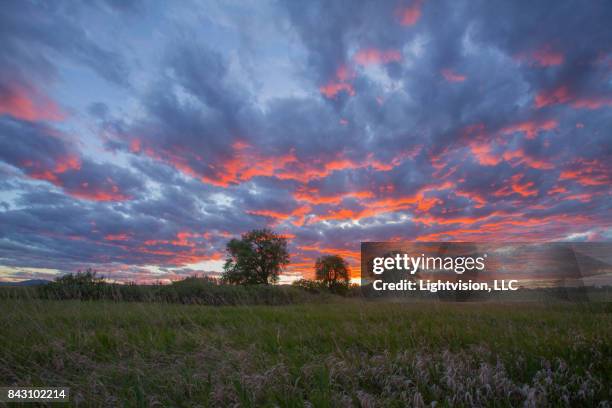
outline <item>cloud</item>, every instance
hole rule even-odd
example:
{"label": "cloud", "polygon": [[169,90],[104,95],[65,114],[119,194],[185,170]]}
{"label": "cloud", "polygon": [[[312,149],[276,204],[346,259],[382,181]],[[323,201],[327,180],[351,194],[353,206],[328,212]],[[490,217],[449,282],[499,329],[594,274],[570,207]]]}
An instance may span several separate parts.
{"label": "cloud", "polygon": [[[84,6],[12,4],[2,16],[0,63],[0,224],[0,257],[5,267],[70,271],[94,265],[122,280],[169,279],[211,269],[203,264],[222,261],[225,241],[248,230],[268,226],[290,237],[291,273],[310,276],[315,258],[326,252],[346,256],[357,273],[359,242],[370,240],[552,240],[570,236],[609,237],[610,168],[610,52],[601,45],[610,43],[610,8],[600,1],[589,7],[559,7],[551,2],[524,3],[458,2],[375,2],[280,1],[256,9],[221,4],[193,10],[177,3],[169,10],[109,1]],[[192,16],[206,10],[206,25]],[[152,33],[143,47],[142,32]]]}
{"label": "cloud", "polygon": [[400,20],[400,24],[404,26],[411,26],[417,23],[421,16],[421,8],[424,2],[420,0],[414,0],[410,6],[398,8],[397,12],[396,12]]}
{"label": "cloud", "polygon": [[0,115],[9,115],[21,120],[34,121],[56,121],[64,119],[65,116],[54,102],[44,95],[33,89],[17,84],[0,84]]}
{"label": "cloud", "polygon": [[442,69],[441,73],[444,78],[449,82],[462,82],[466,80],[468,78],[464,75],[463,75],[456,73],[450,69],[446,68],[447,69]]}
{"label": "cloud", "polygon": [[100,201],[121,201],[129,199],[142,187],[141,182],[127,170],[111,164],[100,164],[80,156],[79,152],[70,147],[66,135],[48,126],[4,117],[0,121],[0,160],[19,169],[29,177],[33,179],[47,182],[61,188],[67,193],[76,198]]}

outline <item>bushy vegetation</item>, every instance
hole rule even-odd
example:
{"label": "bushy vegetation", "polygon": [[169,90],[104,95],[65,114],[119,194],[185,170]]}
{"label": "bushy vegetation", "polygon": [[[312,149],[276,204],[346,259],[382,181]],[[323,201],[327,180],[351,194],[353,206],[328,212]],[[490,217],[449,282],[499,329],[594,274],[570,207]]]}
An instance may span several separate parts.
{"label": "bushy vegetation", "polygon": [[356,284],[352,284],[345,282],[326,282],[319,280],[300,279],[293,282],[292,286],[299,288],[313,294],[324,294],[329,293],[346,297],[352,297],[361,296],[362,292],[360,286]]}
{"label": "bushy vegetation", "polygon": [[0,338],[0,385],[71,386],[71,406],[98,407],[261,407],[400,407],[449,406],[609,407],[612,378],[612,315],[599,304],[451,304],[428,302],[406,304],[350,300],[339,303],[291,305],[283,307],[254,306],[220,307],[172,304],[19,300],[0,300]]}
{"label": "bushy vegetation", "polygon": [[[80,273],[66,275],[46,285],[42,285],[35,288],[5,288],[0,291],[0,297],[23,298],[28,297],[55,300],[74,300],[89,301],[94,300],[152,302],[175,303],[209,305],[281,305],[308,302],[315,300],[315,295],[294,287],[279,285],[235,285],[225,284],[217,279],[206,277],[191,277],[165,285],[146,285],[109,283],[101,276],[91,269]],[[325,296],[318,295],[316,301],[325,300]]]}

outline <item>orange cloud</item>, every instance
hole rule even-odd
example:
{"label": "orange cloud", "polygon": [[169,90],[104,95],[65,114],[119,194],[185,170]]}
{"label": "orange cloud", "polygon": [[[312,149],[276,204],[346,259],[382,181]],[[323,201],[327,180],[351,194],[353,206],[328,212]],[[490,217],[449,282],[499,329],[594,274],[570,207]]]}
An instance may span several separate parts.
{"label": "orange cloud", "polygon": [[[521,148],[513,150],[506,150],[502,153],[493,153],[493,147],[495,142],[481,141],[485,136],[483,126],[469,126],[463,132],[463,134],[470,137],[469,147],[474,157],[479,164],[485,166],[494,166],[503,161],[509,162],[513,167],[522,164],[538,169],[551,169],[554,167],[552,163],[542,159],[537,159],[530,156]],[[534,139],[539,132],[557,128],[558,122],[554,120],[548,120],[544,121],[528,121],[519,123],[502,128],[500,134],[510,134],[516,132],[523,132],[527,139]]]}
{"label": "orange cloud", "polygon": [[535,183],[530,181],[523,182],[524,174],[516,174],[511,177],[509,186],[506,186],[494,192],[493,195],[498,197],[503,196],[508,196],[516,193],[524,197],[528,197],[537,195],[538,191],[535,187]]}
{"label": "orange cloud", "polygon": [[[345,157],[343,153],[327,159],[316,159],[308,162],[298,159],[293,150],[283,155],[269,155],[261,153],[257,148],[245,142],[237,142],[232,145],[232,151],[228,158],[217,163],[211,163],[205,166],[204,159],[196,155],[179,152],[169,152],[165,151],[161,154],[146,146],[139,145],[140,151],[152,158],[166,162],[182,172],[203,182],[222,187],[239,184],[255,177],[272,177],[282,180],[293,180],[304,182],[316,179],[324,178],[336,171],[364,168],[371,168],[377,171],[388,171],[399,165],[405,160],[416,156],[421,150],[422,146],[416,146],[412,149],[401,152],[390,160],[384,162],[374,158],[372,153],[362,160],[357,160]],[[214,175],[202,175],[193,165],[198,164],[213,171]]]}
{"label": "orange cloud", "polygon": [[32,121],[39,121],[43,120],[50,121],[56,121],[63,120],[65,116],[58,107],[52,100],[33,89],[18,85],[13,85],[4,89],[0,94],[0,114],[7,114],[21,120]]}
{"label": "orange cloud", "polygon": [[375,159],[371,153],[364,160],[356,160],[344,157],[341,153],[328,161],[322,160],[318,160],[312,163],[307,163],[296,161],[289,162],[287,166],[277,170],[273,175],[280,179],[287,179],[301,181],[309,181],[324,178],[336,171],[359,169],[360,168],[371,168],[377,171],[389,171],[401,164],[405,160],[414,156],[420,152],[421,146],[417,146],[416,148],[402,152],[393,158],[388,162],[383,162]]}
{"label": "orange cloud", "polygon": [[381,215],[387,213],[412,209],[419,212],[427,212],[436,205],[442,204],[442,200],[437,197],[431,197],[427,196],[427,192],[436,192],[449,189],[454,185],[449,182],[439,184],[427,185],[421,188],[415,193],[408,196],[394,197],[390,197],[378,199],[364,199],[359,203],[362,208],[354,210],[343,208],[339,208],[331,209],[322,214],[317,215],[313,217],[313,222],[328,220],[359,220],[365,218]]}
{"label": "orange cloud", "polygon": [[612,172],[610,166],[596,160],[591,160],[577,159],[566,169],[560,173],[559,180],[573,180],[585,186],[612,185],[612,180],[611,176]]}
{"label": "orange cloud", "polygon": [[292,194],[296,201],[304,201],[313,204],[339,204],[346,198],[368,199],[374,197],[374,193],[370,191],[358,191],[341,193],[334,195],[326,195],[328,196],[321,195],[317,189],[311,188],[308,189],[302,188]]}
{"label": "orange cloud", "polygon": [[[162,155],[155,153],[151,148],[144,148],[143,150],[146,155],[159,160],[166,161],[182,172],[203,182],[222,187],[226,187],[246,181],[259,176],[274,176],[283,169],[290,163],[297,162],[297,159],[292,151],[286,155],[270,156],[266,156],[261,154],[252,146],[244,142],[235,142],[232,146],[232,152],[231,157],[217,164],[211,164],[207,167],[215,171],[214,176],[202,175],[198,173],[190,163],[187,155],[177,154],[166,152]],[[200,157],[195,155],[195,159],[199,162],[204,160]]]}
{"label": "orange cloud", "polygon": [[297,208],[289,212],[284,212],[269,210],[250,210],[246,212],[250,214],[262,216],[271,218],[275,219],[279,221],[291,220],[291,223],[296,226],[300,226],[304,224],[305,218],[311,211],[311,206],[305,205]]}
{"label": "orange cloud", "polygon": [[550,169],[555,168],[553,164],[545,160],[540,159],[536,159],[527,155],[523,149],[519,148],[519,149],[511,151],[505,151],[502,156],[505,161],[510,162],[513,167],[520,164],[524,164],[532,168],[544,170],[545,169]]}

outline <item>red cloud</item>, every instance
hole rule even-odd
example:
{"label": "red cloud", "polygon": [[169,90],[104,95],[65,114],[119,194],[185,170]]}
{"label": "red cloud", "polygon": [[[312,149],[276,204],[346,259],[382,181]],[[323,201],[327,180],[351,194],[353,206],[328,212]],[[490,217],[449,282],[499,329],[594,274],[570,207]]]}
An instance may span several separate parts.
{"label": "red cloud", "polygon": [[540,49],[533,52],[532,56],[535,62],[539,65],[545,67],[550,66],[561,65],[564,61],[564,56],[562,53],[553,51],[549,45],[547,45]]}
{"label": "red cloud", "polygon": [[502,134],[510,134],[516,132],[524,132],[527,139],[533,139],[539,132],[544,131],[548,131],[557,128],[558,124],[557,120],[546,120],[544,121],[527,121],[518,123],[504,127],[501,131]]}
{"label": "red cloud", "polygon": [[547,194],[550,195],[558,194],[561,193],[565,193],[569,191],[564,187],[558,185],[549,190]]}
{"label": "red cloud", "polygon": [[312,221],[333,220],[345,220],[347,219],[358,220],[383,214],[412,208],[416,212],[427,212],[433,207],[438,204],[442,204],[442,200],[437,197],[426,196],[430,192],[436,192],[449,189],[453,185],[449,182],[444,183],[428,185],[422,187],[416,192],[410,196],[390,197],[375,199],[366,198],[359,203],[362,208],[353,210],[344,208],[334,208],[327,211],[323,214],[314,216]]}
{"label": "red cloud", "polygon": [[594,110],[606,106],[612,106],[612,97],[606,96],[577,96],[573,93],[572,93],[567,85],[563,85],[548,91],[542,91],[535,95],[535,108],[541,108],[554,105],[570,103],[573,108]]}
{"label": "red cloud", "polygon": [[123,201],[130,200],[132,197],[121,192],[118,186],[111,181],[100,186],[92,187],[91,188],[87,182],[81,184],[80,188],[71,188],[65,189],[67,193],[77,198],[95,201],[99,201],[103,202],[108,201]]}
{"label": "red cloud", "polygon": [[184,173],[207,183],[222,187],[238,184],[258,176],[274,176],[290,163],[298,161],[292,152],[285,155],[275,156],[265,156],[256,151],[253,147],[246,143],[238,141],[232,145],[232,152],[230,157],[217,163],[212,163],[207,167],[214,170],[214,175],[203,175],[193,166],[197,164],[203,164],[201,157],[181,152],[175,152],[165,151],[159,154],[147,146],[143,148],[138,144],[140,150],[150,157],[167,162]]}
{"label": "red cloud", "polygon": [[612,106],[612,98],[608,97],[586,97],[577,99],[572,103],[572,107],[579,109],[586,109],[593,110],[598,109],[604,106]]}
{"label": "red cloud", "polygon": [[396,12],[396,14],[399,18],[401,25],[406,26],[411,26],[417,23],[420,18],[422,13],[421,10],[423,2],[422,0],[414,0],[410,6],[403,8],[399,8]]}
{"label": "red cloud", "polygon": [[535,104],[536,108],[541,108],[547,106],[558,104],[567,103],[571,98],[569,93],[568,86],[563,85],[550,91],[542,91],[537,94],[535,98]]}
{"label": "red cloud", "polygon": [[70,170],[79,170],[81,167],[81,161],[76,155],[68,155],[66,156],[55,158],[54,166],[48,169],[46,165],[38,161],[27,160],[21,163],[26,173],[29,176],[35,179],[48,181],[58,186],[62,186],[58,176]]}
{"label": "red cloud", "polygon": [[538,191],[535,187],[535,183],[530,181],[523,181],[524,175],[522,174],[516,174],[511,177],[509,185],[502,188],[494,192],[493,195],[498,197],[502,196],[508,196],[516,193],[524,197],[528,197],[537,195]]}
{"label": "red cloud", "polygon": [[537,159],[527,155],[525,151],[521,148],[511,151],[505,151],[502,156],[505,161],[510,162],[513,167],[520,164],[524,164],[532,168],[539,169],[550,169],[555,168],[553,164],[545,160],[541,159]]}
{"label": "red cloud", "polygon": [[347,82],[355,76],[354,72],[345,65],[341,65],[336,71],[334,78],[324,85],[319,88],[320,92],[328,99],[335,98],[338,93],[344,92],[351,96],[355,96],[355,91],[351,83]]}
{"label": "red cloud", "polygon": [[339,204],[346,198],[366,199],[374,197],[374,193],[370,191],[358,191],[341,193],[334,195],[322,195],[317,189],[312,188],[308,189],[301,189],[294,193],[293,196],[296,201],[304,201],[313,204]]}
{"label": "red cloud", "polygon": [[16,85],[3,88],[0,92],[0,114],[7,114],[21,120],[32,121],[39,121],[43,120],[52,121],[58,121],[64,119],[64,115],[52,100],[33,89],[24,86]]}
{"label": "red cloud", "polygon": [[[282,180],[293,180],[305,182],[315,179],[324,178],[336,171],[363,168],[371,168],[377,171],[388,171],[399,165],[407,158],[413,157],[420,152],[421,146],[405,151],[388,161],[383,162],[374,158],[370,155],[361,161],[345,157],[341,152],[334,157],[317,159],[306,161],[300,160],[295,154],[293,150],[283,155],[270,155],[262,153],[255,147],[243,142],[237,142],[232,145],[230,156],[224,159],[219,158],[217,162],[207,163],[200,157],[189,152],[176,152],[164,151],[159,153],[145,145],[140,147],[140,151],[150,157],[170,164],[182,172],[203,182],[222,187],[239,184],[258,176],[267,177],[272,177]],[[199,168],[211,169],[214,174],[203,174]]]}
{"label": "red cloud", "polygon": [[333,158],[326,160],[321,159],[310,163],[306,163],[299,161],[291,162],[286,166],[276,172],[274,176],[280,179],[287,179],[301,181],[308,181],[316,179],[324,178],[336,171],[364,168],[371,168],[377,171],[389,171],[403,162],[406,158],[413,157],[420,151],[420,146],[416,148],[399,154],[388,162],[382,162],[373,158],[371,154],[363,160],[356,160],[347,158],[340,154]]}
{"label": "red cloud", "polygon": [[466,76],[455,73],[453,70],[449,69],[442,69],[441,72],[442,75],[447,81],[452,82],[461,82],[465,81],[467,77]]}
{"label": "red cloud", "polygon": [[573,216],[563,215],[554,215],[543,217],[539,216],[529,217],[521,213],[504,214],[499,212],[478,220],[478,225],[475,229],[472,222],[460,227],[422,235],[416,238],[419,241],[439,241],[449,239],[467,241],[477,241],[493,237],[499,240],[525,239],[532,240],[546,240],[558,237],[568,231],[568,227],[574,227],[578,225],[587,230],[598,224],[598,220],[580,215]]}
{"label": "red cloud", "polygon": [[348,95],[353,96],[355,95],[355,91],[353,87],[350,83],[334,82],[330,82],[325,85],[319,88],[320,92],[328,99],[334,98],[338,94],[341,92],[346,92]]}
{"label": "red cloud", "polygon": [[491,144],[487,143],[475,143],[470,143],[470,148],[472,153],[478,162],[480,164],[486,166],[494,166],[500,163],[502,159],[500,155],[492,153]]}
{"label": "red cloud", "polygon": [[88,182],[84,182],[77,186],[67,185],[61,176],[68,171],[76,171],[80,170],[81,163],[75,158],[70,158],[65,161],[59,161],[54,169],[49,170],[42,168],[37,164],[33,164],[29,162],[24,163],[25,170],[28,175],[35,179],[47,181],[59,187],[63,188],[65,192],[76,198],[97,201],[123,201],[131,199],[131,196],[122,193],[119,188],[112,179],[108,178],[102,183],[91,187]]}
{"label": "red cloud", "polygon": [[477,208],[483,208],[486,203],[486,199],[481,195],[477,193],[473,192],[456,190],[455,195],[459,197],[463,197],[469,199],[475,203],[474,207]]}
{"label": "red cloud", "polygon": [[560,173],[559,180],[573,180],[585,186],[612,185],[612,170],[609,165],[596,160],[591,160],[577,159],[569,165],[567,169],[564,170]]}
{"label": "red cloud", "polygon": [[109,234],[104,237],[105,240],[110,241],[126,241],[129,239],[129,235],[125,233],[120,233],[118,234]]}
{"label": "red cloud", "polygon": [[534,51],[524,54],[519,54],[516,58],[520,61],[526,61],[530,64],[536,66],[545,67],[556,66],[561,65],[564,61],[564,57],[563,53],[556,51],[548,44],[547,44]]}
{"label": "red cloud", "polygon": [[354,71],[345,65],[341,65],[336,71],[336,78],[340,81],[342,82],[347,81],[354,78],[356,75]]}
{"label": "red cloud", "polygon": [[140,139],[132,139],[130,143],[130,151],[134,153],[139,153],[141,150],[141,143]]}
{"label": "red cloud", "polygon": [[401,61],[402,57],[401,52],[395,49],[387,50],[381,50],[373,48],[369,48],[360,50],[355,54],[353,58],[356,64],[364,66],[371,65],[384,64],[392,62],[396,62]]}
{"label": "red cloud", "polygon": [[291,223],[296,226],[300,226],[304,224],[305,219],[306,215],[310,213],[311,207],[307,205],[301,206],[289,212],[283,212],[271,210],[251,210],[246,212],[250,214],[262,216],[275,219],[275,220],[280,221],[291,220]]}

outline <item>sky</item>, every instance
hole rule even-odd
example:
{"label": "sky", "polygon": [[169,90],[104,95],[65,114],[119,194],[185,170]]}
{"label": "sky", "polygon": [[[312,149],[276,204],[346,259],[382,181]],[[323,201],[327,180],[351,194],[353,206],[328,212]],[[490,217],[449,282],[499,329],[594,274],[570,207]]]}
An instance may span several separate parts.
{"label": "sky", "polygon": [[115,281],[169,281],[199,273],[221,272],[227,241],[251,229],[268,227],[288,238],[291,261],[281,281],[312,276],[315,259],[322,254],[340,254],[358,272],[360,241],[612,241],[612,4],[606,0],[570,1],[409,0],[405,1],[185,1],[175,2],[100,0],[88,2],[6,0],[0,9],[0,280],[48,279],[91,266]]}

